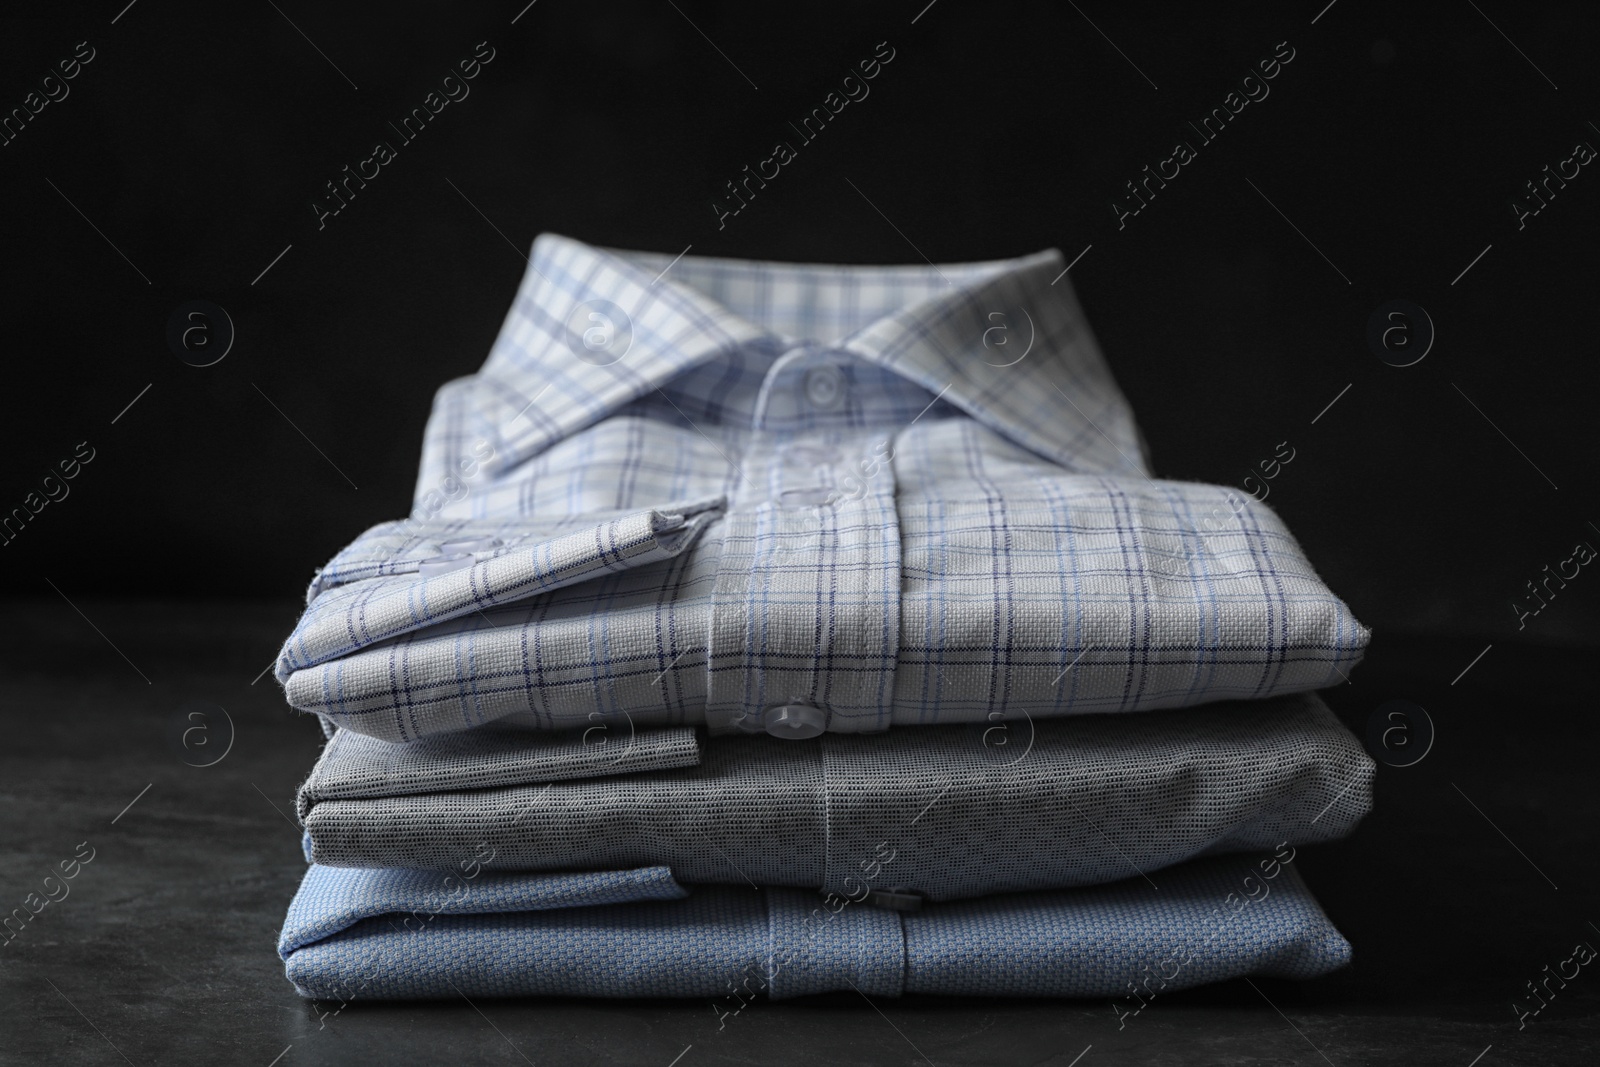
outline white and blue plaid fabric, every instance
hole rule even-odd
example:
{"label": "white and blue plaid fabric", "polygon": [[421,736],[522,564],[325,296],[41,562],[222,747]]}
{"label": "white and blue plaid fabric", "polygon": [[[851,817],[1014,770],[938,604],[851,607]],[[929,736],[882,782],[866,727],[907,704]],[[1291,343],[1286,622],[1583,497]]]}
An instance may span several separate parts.
{"label": "white and blue plaid fabric", "polygon": [[798,890],[679,886],[662,867],[578,875],[479,873],[471,878],[410,871],[310,867],[281,930],[278,950],[300,995],[333,1001],[549,995],[608,997],[709,997],[723,1020],[758,994],[778,999],[838,990],[890,997],[911,993],[974,996],[1126,997],[1130,1010],[1157,994],[1249,974],[1302,979],[1320,976],[1349,962],[1350,949],[1280,851],[1263,858],[1239,857],[1195,861],[1160,873],[1158,883],[1137,878],[1087,889],[999,895],[899,912]]}
{"label": "white and blue plaid fabric", "polygon": [[[551,731],[626,716],[638,725],[706,723],[713,733],[758,729],[767,708],[793,702],[822,709],[829,732],[872,732],[900,726],[1167,708],[1307,690],[1342,681],[1361,656],[1369,634],[1321,581],[1281,521],[1268,507],[1223,487],[1151,479],[1132,412],[1113,380],[1054,251],[1008,261],[939,266],[851,267],[788,265],[604,250],[545,234],[483,370],[440,389],[427,430],[413,514],[366,533],[321,571],[276,668],[291,703],[359,733],[398,742],[498,722]],[[465,541],[472,555],[458,571],[431,574],[424,562]]]}

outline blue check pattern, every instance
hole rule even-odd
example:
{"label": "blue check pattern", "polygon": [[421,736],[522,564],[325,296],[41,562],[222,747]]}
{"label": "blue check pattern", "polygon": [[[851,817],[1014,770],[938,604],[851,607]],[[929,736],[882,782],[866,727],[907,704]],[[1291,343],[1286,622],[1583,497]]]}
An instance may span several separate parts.
{"label": "blue check pattern", "polygon": [[[1267,506],[1219,487],[1151,478],[1137,428],[1053,251],[1007,261],[920,267],[823,267],[614,251],[544,234],[488,360],[478,374],[443,385],[433,403],[412,515],[368,533],[321,571],[276,668],[291,704],[371,737],[400,742],[498,721],[547,731],[589,725],[595,715],[647,725],[705,724],[716,734],[756,729],[767,707],[798,701],[824,710],[830,732],[873,732],[904,725],[984,721],[990,714],[1046,716],[1168,708],[1308,690],[1343,681],[1362,655],[1369,633],[1319,578],[1282,522]],[[464,571],[420,574],[424,554],[463,537],[502,541]]]}

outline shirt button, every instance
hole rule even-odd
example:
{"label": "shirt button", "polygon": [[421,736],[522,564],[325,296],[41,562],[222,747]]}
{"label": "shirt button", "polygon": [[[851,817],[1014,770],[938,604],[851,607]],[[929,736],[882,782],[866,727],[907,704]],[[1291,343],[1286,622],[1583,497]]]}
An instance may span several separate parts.
{"label": "shirt button", "polygon": [[844,386],[844,378],[840,369],[830,363],[813,367],[807,374],[805,380],[805,394],[812,404],[819,408],[826,410],[836,407],[843,398]]}
{"label": "shirt button", "polygon": [[790,704],[773,707],[767,710],[763,720],[764,728],[769,735],[789,739],[807,739],[815,737],[824,732],[827,715],[822,709],[807,705]]}

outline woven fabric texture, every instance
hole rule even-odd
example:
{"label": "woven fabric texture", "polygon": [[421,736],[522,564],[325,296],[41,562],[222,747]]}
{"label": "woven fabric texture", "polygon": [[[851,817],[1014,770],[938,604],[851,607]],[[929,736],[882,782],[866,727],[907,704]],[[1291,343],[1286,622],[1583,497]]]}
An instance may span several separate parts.
{"label": "woven fabric texture", "polygon": [[[496,869],[595,870],[664,864],[683,882],[819,888],[850,894],[883,877],[935,899],[1099,883],[1157,870],[1202,853],[1271,847],[1287,839],[1302,843],[1341,837],[1370,809],[1374,765],[1357,741],[1315,694],[1176,712],[1031,721],[1021,718],[971,727],[932,727],[877,736],[826,735],[807,742],[762,738],[712,738],[694,767],[466,791],[420,792],[427,765],[413,763],[407,795],[321,801],[303,809],[315,863],[340,866],[448,869],[476,850],[492,849]],[[320,789],[339,789],[347,778],[371,790],[373,760],[342,761],[338,744],[330,745],[315,777]],[[441,764],[441,784],[457,780],[454,762]],[[362,751],[386,744],[363,738]]]}
{"label": "woven fabric texture", "polygon": [[294,897],[279,935],[278,952],[285,959],[298,948],[326,939],[368,918],[387,917],[404,930],[415,931],[441,915],[495,914],[678,899],[688,894],[663,867],[608,872],[545,874],[511,874],[487,869],[479,857],[473,857],[448,875],[430,871],[345,869],[311,866]]}
{"label": "woven fabric texture", "polygon": [[[770,706],[798,702],[821,709],[830,732],[877,732],[892,726],[982,722],[992,712],[1041,716],[1170,708],[1302,691],[1345,681],[1369,635],[1318,576],[1272,509],[1234,490],[1151,478],[1131,410],[1112,378],[1054,251],[1007,261],[920,267],[824,267],[615,252],[544,234],[490,356],[480,373],[442,386],[429,421],[412,515],[360,541],[323,571],[277,667],[290,704],[374,737],[400,742],[506,720],[544,731],[584,726],[595,711],[647,725],[706,724],[713,733],[757,730]],[[503,540],[465,571],[420,577],[420,553],[464,537]]]}
{"label": "woven fabric texture", "polygon": [[407,522],[385,523],[368,531],[324,568],[308,590],[308,608],[283,648],[274,673],[282,681],[297,669],[331,661],[357,650],[435,623],[594,579],[599,576],[672,558],[684,550],[725,505],[721,499],[615,516],[584,515],[537,522],[522,520],[452,530],[456,537],[482,545],[465,568],[430,576],[419,571],[425,560],[443,555],[448,542],[430,539]]}
{"label": "woven fabric texture", "polygon": [[700,762],[700,741],[692,728],[676,727],[634,730],[630,725],[597,721],[584,730],[547,734],[492,728],[432,737],[407,744],[395,744],[339,729],[331,736],[312,771],[297,793],[296,808],[302,823],[316,804],[335,799],[379,798],[516,785],[686,767]]}
{"label": "woven fabric texture", "polygon": [[[1087,889],[994,896],[903,913],[835,902],[798,890],[692,886],[686,899],[644,899],[683,891],[641,872],[613,872],[614,892],[635,894],[633,902],[572,907],[542,899],[538,891],[503,907],[474,900],[471,888],[454,904],[406,872],[360,872],[332,882],[316,867],[308,873],[280,945],[289,979],[302,996],[340,1001],[550,995],[609,997],[709,997],[722,1022],[760,994],[777,999],[854,988],[875,997],[919,993],[972,996],[1120,997],[1135,989],[1148,996],[1244,975],[1312,979],[1348,963],[1351,948],[1323,914],[1294,867],[1240,857],[1195,861],[1163,873],[1159,887],[1139,878]],[[550,876],[520,875],[531,882]]]}

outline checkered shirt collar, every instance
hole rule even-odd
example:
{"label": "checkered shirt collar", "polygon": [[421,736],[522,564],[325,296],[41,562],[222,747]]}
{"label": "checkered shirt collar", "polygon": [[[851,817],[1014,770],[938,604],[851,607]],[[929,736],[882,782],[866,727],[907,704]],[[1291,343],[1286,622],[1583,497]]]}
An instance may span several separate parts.
{"label": "checkered shirt collar", "polygon": [[[511,463],[532,456],[654,391],[684,372],[743,350],[777,356],[804,343],[843,352],[893,371],[958,408],[988,428],[1067,469],[1098,473],[1148,474],[1131,408],[1113,380],[1063,269],[1063,258],[1056,248],[1010,260],[926,266],[839,266],[737,260],[606,249],[547,232],[536,239],[530,264],[482,373],[503,406],[493,421]],[[587,362],[575,354],[588,308],[619,309],[633,337],[625,355],[614,363]],[[844,327],[831,339],[817,332]]]}

